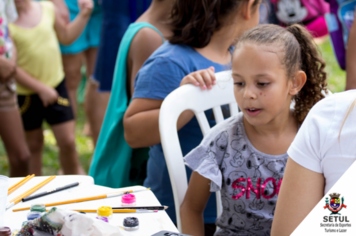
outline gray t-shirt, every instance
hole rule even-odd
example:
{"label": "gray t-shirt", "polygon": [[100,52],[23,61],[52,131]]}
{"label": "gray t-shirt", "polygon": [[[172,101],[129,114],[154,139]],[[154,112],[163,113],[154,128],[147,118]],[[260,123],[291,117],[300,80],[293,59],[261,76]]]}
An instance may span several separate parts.
{"label": "gray t-shirt", "polygon": [[254,148],[248,139],[246,135],[243,123],[243,115],[241,112],[239,115],[228,119],[212,128],[210,132],[205,136],[201,144],[185,156],[185,161],[188,166],[204,177],[211,180],[210,192],[221,191],[223,210],[222,214],[216,219],[216,225],[220,228],[215,234],[215,236],[228,236],[233,235],[246,236],[259,235],[268,236],[270,233],[276,202],[288,155],[286,154],[274,156],[263,153]]}

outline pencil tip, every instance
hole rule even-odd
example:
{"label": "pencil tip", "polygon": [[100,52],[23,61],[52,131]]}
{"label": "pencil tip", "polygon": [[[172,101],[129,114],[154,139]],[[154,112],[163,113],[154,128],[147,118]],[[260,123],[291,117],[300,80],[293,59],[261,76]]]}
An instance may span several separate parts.
{"label": "pencil tip", "polygon": [[164,206],[164,208],[165,210],[169,208],[168,206]]}

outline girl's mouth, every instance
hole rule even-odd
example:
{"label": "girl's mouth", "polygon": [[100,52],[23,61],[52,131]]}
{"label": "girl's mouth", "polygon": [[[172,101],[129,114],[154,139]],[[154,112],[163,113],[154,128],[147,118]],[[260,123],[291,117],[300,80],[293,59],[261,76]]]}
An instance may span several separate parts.
{"label": "girl's mouth", "polygon": [[249,108],[245,109],[245,110],[248,116],[256,116],[263,110],[261,109],[252,108]]}

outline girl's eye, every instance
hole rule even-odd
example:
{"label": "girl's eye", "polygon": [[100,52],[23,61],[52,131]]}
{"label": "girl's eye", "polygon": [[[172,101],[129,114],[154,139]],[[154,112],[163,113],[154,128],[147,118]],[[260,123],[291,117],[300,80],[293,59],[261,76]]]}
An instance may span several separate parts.
{"label": "girl's eye", "polygon": [[235,82],[234,84],[238,86],[244,86],[246,84],[242,82]]}
{"label": "girl's eye", "polygon": [[264,87],[270,84],[268,83],[258,83],[258,86]]}

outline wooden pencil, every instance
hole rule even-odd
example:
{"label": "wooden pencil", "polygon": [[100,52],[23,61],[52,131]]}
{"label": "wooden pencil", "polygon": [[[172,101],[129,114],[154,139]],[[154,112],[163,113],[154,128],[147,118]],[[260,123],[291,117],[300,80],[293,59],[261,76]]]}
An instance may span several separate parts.
{"label": "wooden pencil", "polygon": [[20,180],[20,181],[8,188],[8,190],[10,190],[20,184],[31,176],[32,175],[27,175],[26,177]]}
{"label": "wooden pencil", "polygon": [[23,203],[24,202],[39,198],[45,196],[68,189],[74,187],[78,186],[81,183],[77,182],[75,183],[74,183],[60,187],[54,188],[47,191],[32,195],[28,196],[29,197],[22,198]]}
{"label": "wooden pencil", "polygon": [[10,199],[10,203],[12,202],[16,202],[19,198],[20,200],[21,201],[24,197],[28,196],[34,192],[41,188],[49,182],[53,180],[56,176],[50,176],[50,177],[40,183],[27,191],[15,198],[11,200]]}
{"label": "wooden pencil", "polygon": [[23,185],[35,176],[34,173],[33,175],[29,175],[27,176],[23,179],[14,185],[9,188],[8,191],[8,195],[9,195],[17,189]]}
{"label": "wooden pencil", "polygon": [[48,183],[53,180],[56,176],[51,176],[45,180],[29,190],[15,198],[11,200],[9,205],[5,208],[7,209],[15,205],[23,199],[21,198],[24,198],[28,196],[34,192],[41,188]]}
{"label": "wooden pencil", "polygon": [[[151,188],[146,188],[148,189],[138,190],[137,191],[129,190],[116,192],[94,196],[83,198],[73,199],[65,201],[56,202],[44,204],[45,206],[45,207],[61,205],[73,203],[88,201],[101,199],[113,197],[120,196],[126,193],[133,193],[143,191],[150,189]],[[27,207],[23,208],[13,209],[13,212],[28,210],[30,209],[30,207]]]}
{"label": "wooden pencil", "polygon": [[[140,209],[123,209],[117,210],[119,209],[113,209],[113,213],[149,213],[158,212],[158,210],[154,210]],[[73,211],[83,212],[90,213],[95,213],[98,211],[94,209],[73,209],[75,210],[70,210]]]}

